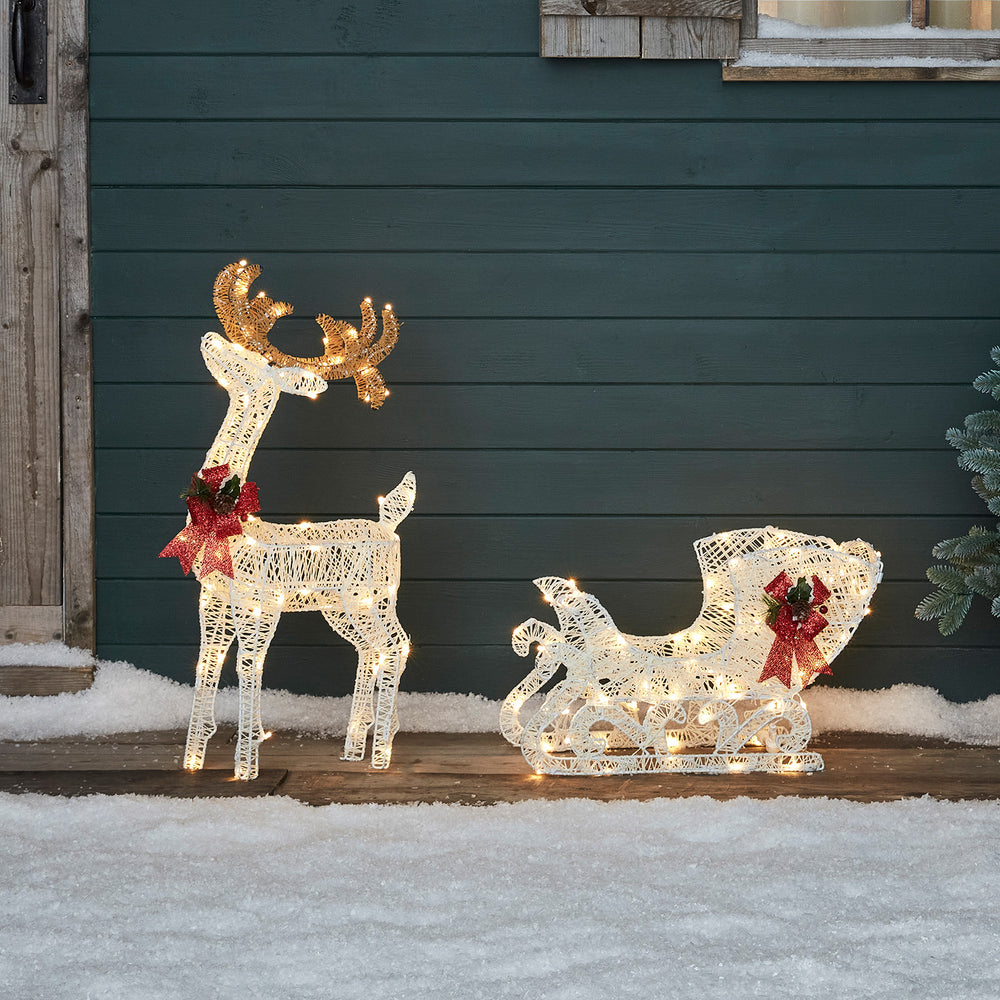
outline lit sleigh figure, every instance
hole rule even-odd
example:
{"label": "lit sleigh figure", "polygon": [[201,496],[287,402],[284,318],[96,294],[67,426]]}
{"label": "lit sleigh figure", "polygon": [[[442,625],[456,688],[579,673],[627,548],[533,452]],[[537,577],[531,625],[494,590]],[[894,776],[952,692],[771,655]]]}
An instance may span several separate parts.
{"label": "lit sleigh figure", "polygon": [[521,657],[537,648],[534,668],[507,696],[501,710],[501,731],[538,773],[592,775],[653,772],[810,771],[823,769],[822,756],[806,749],[813,728],[800,692],[828,668],[864,618],[883,571],[879,553],[861,539],[840,544],[828,539],[767,527],[724,532],[694,543],[705,586],[702,610],[693,625],[681,632],[656,637],[623,634],[597,598],[578,589],[574,581],[551,576],[534,581],[558,617],[559,628],[532,618],[514,629],[513,646]]}
{"label": "lit sleigh figure", "polygon": [[160,554],[179,557],[186,573],[193,566],[200,578],[200,650],[184,766],[195,771],[203,766],[207,742],[216,730],[214,704],[223,662],[234,639],[238,643],[239,715],[235,776],[244,780],[258,776],[258,745],[268,736],[261,723],[260,702],[263,662],[283,612],[320,611],[332,629],[358,649],[358,667],[344,754],[345,759],[364,759],[368,731],[372,728],[372,767],[387,768],[397,724],[396,689],[409,652],[409,641],[395,614],[400,574],[400,546],[396,528],[412,510],[416,482],[411,472],[380,503],[379,520],[353,519],[309,524],[273,524],[256,518],[256,485],[246,481],[250,461],[282,391],[314,398],[334,379],[355,378],[360,400],[378,409],[388,394],[377,367],[397,342],[398,322],[389,305],[382,312],[382,336],[370,299],[363,302],[361,330],[322,315],[324,355],[312,358],[291,357],[271,345],[267,336],[277,319],[291,312],[291,305],[272,301],[263,293],[248,299],[249,289],[261,269],[242,260],[225,268],[216,278],[213,302],[228,339],[208,332],[201,342],[207,368],[231,397],[226,417],[188,494],[189,523]]}

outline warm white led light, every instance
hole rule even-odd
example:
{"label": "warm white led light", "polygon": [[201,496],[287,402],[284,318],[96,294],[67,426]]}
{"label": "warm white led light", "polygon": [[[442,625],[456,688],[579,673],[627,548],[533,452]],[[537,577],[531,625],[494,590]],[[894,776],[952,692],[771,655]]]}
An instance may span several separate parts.
{"label": "warm white led light", "polygon": [[[796,772],[822,769],[822,756],[807,750],[812,725],[799,693],[838,655],[864,616],[883,569],[874,548],[860,540],[838,544],[830,539],[766,527],[725,532],[694,543],[703,579],[704,604],[694,624],[672,635],[636,636],[621,633],[601,603],[568,579],[545,577],[534,581],[558,617],[558,628],[533,618],[513,630],[513,647],[523,657],[536,647],[535,666],[503,703],[500,719],[502,735],[519,746],[535,773],[594,775],[656,771],[721,773],[753,771]],[[800,577],[811,581],[809,606],[784,602],[786,618],[769,620],[765,593],[786,577],[788,592]],[[799,644],[798,621],[810,621],[810,646]],[[521,710],[535,695],[531,718],[521,720]]]}
{"label": "warm white led light", "polygon": [[[355,519],[322,523],[276,524],[250,517],[230,546],[233,580],[216,572],[206,575],[201,596],[201,646],[184,766],[195,771],[203,766],[207,742],[215,730],[214,703],[222,665],[234,640],[238,643],[237,672],[240,684],[240,724],[236,750],[236,778],[251,779],[258,774],[258,746],[267,737],[260,719],[261,669],[282,612],[315,610],[321,612],[332,629],[358,649],[358,667],[344,756],[348,759],[364,759],[368,732],[372,728],[372,767],[387,768],[397,727],[396,692],[409,650],[408,638],[397,618],[395,601],[400,579],[400,542],[395,530],[413,508],[416,480],[411,472],[380,503],[378,520]],[[226,464],[245,483],[252,456],[282,392],[316,397],[330,380],[353,376],[362,395],[379,406],[386,390],[376,367],[395,345],[399,321],[383,313],[383,335],[376,340],[378,324],[369,299],[362,306],[363,325],[348,351],[342,336],[348,325],[320,316],[326,342],[337,346],[318,359],[298,359],[281,353],[266,340],[276,318],[291,311],[290,305],[271,302],[263,292],[248,300],[248,290],[260,269],[241,261],[221,271],[214,292],[216,309],[229,340],[211,332],[202,339],[202,354],[211,373],[230,394],[230,408],[204,463],[205,468]]]}

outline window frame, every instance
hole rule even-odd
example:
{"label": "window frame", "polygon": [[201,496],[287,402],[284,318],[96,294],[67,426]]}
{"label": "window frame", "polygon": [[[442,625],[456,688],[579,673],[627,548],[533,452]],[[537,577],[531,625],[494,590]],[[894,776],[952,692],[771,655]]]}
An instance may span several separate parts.
{"label": "window frame", "polygon": [[[820,28],[814,36],[759,38],[757,0],[539,0],[540,24],[540,53],[543,57],[570,58],[616,58],[721,60],[723,81],[939,81],[1000,80],[1000,38],[995,35],[918,38],[824,37]],[[850,60],[861,64],[780,65],[780,57],[800,55],[832,60]],[[948,58],[959,65],[936,66],[925,63],[874,65],[888,58]],[[763,53],[763,60],[752,65],[740,64],[745,52]],[[926,0],[912,0],[914,11],[926,21]],[[774,53],[776,64],[767,64],[766,54]]]}
{"label": "window frame", "polygon": [[[841,81],[852,82],[875,81],[1000,81],[1000,38],[994,36],[939,38],[865,38],[823,37],[820,33],[813,37],[759,38],[757,0],[743,0],[743,10],[740,22],[740,50],[779,56],[799,55],[830,59],[877,60],[888,58],[945,58],[970,61],[968,66],[898,65],[812,65],[808,66],[766,65],[740,66],[739,59],[723,61],[723,80],[731,82],[748,81]],[[926,0],[911,0],[918,20],[926,21]],[[996,65],[982,65],[981,60],[992,60]]]}

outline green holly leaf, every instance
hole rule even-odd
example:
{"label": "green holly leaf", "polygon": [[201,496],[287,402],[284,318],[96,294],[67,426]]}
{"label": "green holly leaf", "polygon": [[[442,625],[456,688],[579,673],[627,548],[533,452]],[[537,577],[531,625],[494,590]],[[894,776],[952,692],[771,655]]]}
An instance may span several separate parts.
{"label": "green holly leaf", "polygon": [[788,592],[786,599],[789,604],[801,602],[809,602],[812,598],[812,588],[804,576],[800,576],[795,585]]}
{"label": "green holly leaf", "polygon": [[219,495],[229,497],[234,500],[238,499],[241,489],[241,483],[238,475],[234,474],[222,484],[219,490]]}
{"label": "green holly leaf", "polygon": [[191,483],[188,490],[180,494],[181,499],[195,498],[207,501],[211,499],[213,495],[210,487],[197,473],[192,479]]}

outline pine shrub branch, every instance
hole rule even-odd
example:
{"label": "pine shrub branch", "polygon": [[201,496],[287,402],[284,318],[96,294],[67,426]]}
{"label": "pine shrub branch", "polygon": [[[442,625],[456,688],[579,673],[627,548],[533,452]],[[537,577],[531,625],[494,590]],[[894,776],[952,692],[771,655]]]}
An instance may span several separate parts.
{"label": "pine shrub branch", "polygon": [[[937,620],[941,635],[951,635],[963,624],[975,596],[990,601],[991,614],[1000,619],[1000,531],[974,526],[967,535],[940,541],[933,547],[932,555],[946,562],[929,567],[926,576],[938,589],[923,599],[914,611],[920,620]],[[973,413],[966,417],[964,429],[952,427],[945,432],[946,441],[960,452],[956,462],[962,470],[974,473],[970,485],[994,516],[1000,517],[1000,409]],[[1000,368],[980,374],[973,382],[973,387],[1000,400]],[[1000,345],[990,352],[995,365],[1000,366]]]}

